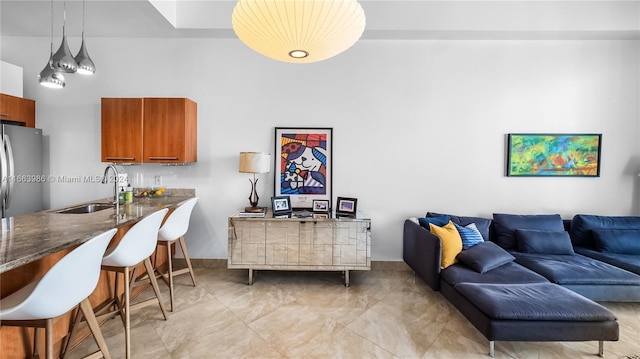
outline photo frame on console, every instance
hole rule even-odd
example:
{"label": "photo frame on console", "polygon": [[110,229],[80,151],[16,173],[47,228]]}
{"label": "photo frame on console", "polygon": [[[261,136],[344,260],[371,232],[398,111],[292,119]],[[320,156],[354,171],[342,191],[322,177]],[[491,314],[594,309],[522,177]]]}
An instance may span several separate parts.
{"label": "photo frame on console", "polygon": [[330,211],[330,201],[328,200],[324,200],[314,199],[312,202],[312,208],[313,212],[320,213],[325,213]]}
{"label": "photo frame on console", "polygon": [[329,208],[331,208],[332,189],[332,146],[333,128],[311,128],[275,127],[274,174],[274,196],[290,196],[292,208],[297,209],[313,209],[313,200],[322,200],[329,201]]}
{"label": "photo frame on console", "polygon": [[337,200],[336,210],[336,214],[340,216],[351,216],[355,217],[357,212],[357,198],[342,197],[338,197]]}
{"label": "photo frame on console", "polygon": [[575,177],[600,177],[601,144],[603,134],[523,134],[515,133],[507,135],[507,151],[506,176]]}
{"label": "photo frame on console", "polygon": [[273,196],[271,198],[273,215],[276,216],[291,214],[292,210],[291,201],[289,196]]}

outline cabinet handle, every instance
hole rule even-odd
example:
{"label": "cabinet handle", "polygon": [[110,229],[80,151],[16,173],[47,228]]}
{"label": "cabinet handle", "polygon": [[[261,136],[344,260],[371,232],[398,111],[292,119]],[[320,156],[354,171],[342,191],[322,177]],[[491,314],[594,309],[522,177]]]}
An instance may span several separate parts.
{"label": "cabinet handle", "polygon": [[107,160],[135,160],[135,158],[133,157],[106,157]]}
{"label": "cabinet handle", "polygon": [[10,115],[6,113],[5,113],[0,113],[0,117],[1,116],[5,117]]}
{"label": "cabinet handle", "polygon": [[180,158],[176,157],[169,157],[155,156],[151,156],[150,155],[149,160],[177,160]]}

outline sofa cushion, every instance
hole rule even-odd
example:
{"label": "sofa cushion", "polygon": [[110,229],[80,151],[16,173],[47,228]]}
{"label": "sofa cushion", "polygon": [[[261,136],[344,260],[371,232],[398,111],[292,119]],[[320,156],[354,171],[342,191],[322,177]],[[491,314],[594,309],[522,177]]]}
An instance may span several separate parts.
{"label": "sofa cushion", "polygon": [[572,219],[569,232],[574,246],[578,246],[590,248],[595,248],[595,244],[593,238],[593,234],[592,230],[597,229],[640,229],[640,217],[632,216],[601,216],[593,215],[577,214]]}
{"label": "sofa cushion", "polygon": [[593,229],[593,236],[595,247],[599,252],[626,254],[640,254],[640,229]]}
{"label": "sofa cushion", "polygon": [[453,288],[460,293],[475,305],[490,318],[504,320],[558,321],[609,321],[616,320],[615,315],[603,306],[563,287],[549,283],[507,284],[460,283]]}
{"label": "sofa cushion", "polygon": [[463,246],[463,250],[474,246],[484,241],[481,234],[476,227],[475,223],[472,223],[466,226],[462,226],[454,223],[454,225],[458,231],[461,237]]}
{"label": "sofa cushion", "polygon": [[515,236],[515,230],[519,229],[549,231],[555,231],[559,232],[564,230],[564,225],[560,214],[540,215],[522,215],[510,214],[494,213],[493,216],[494,231],[496,236],[495,241],[502,247],[506,249],[517,249],[517,242]]}
{"label": "sofa cushion", "polygon": [[449,223],[450,219],[448,216],[442,215],[443,216],[426,217],[422,217],[417,219],[419,224],[427,229],[430,229],[430,224],[433,224],[441,227]]}
{"label": "sofa cushion", "polygon": [[430,223],[430,232],[434,234],[440,238],[442,246],[441,263],[441,268],[445,268],[457,262],[456,256],[462,251],[462,241],[459,233],[452,222],[450,220],[449,223],[441,227]]}
{"label": "sofa cushion", "polygon": [[573,255],[574,251],[572,245],[568,232],[563,231],[559,232],[531,230],[516,229],[516,238],[519,252],[530,253],[564,254]]}
{"label": "sofa cushion", "polygon": [[480,273],[484,273],[507,263],[514,261],[515,257],[497,245],[492,242],[483,242],[463,251],[458,254],[457,259],[459,260],[474,270]]}
{"label": "sofa cushion", "polygon": [[631,254],[608,253],[602,252],[597,251],[583,247],[574,247],[575,252],[582,255],[590,257],[626,270],[632,272],[636,274],[640,274],[640,256]]}
{"label": "sofa cushion", "polygon": [[504,284],[515,283],[532,283],[549,282],[546,278],[512,261],[506,263],[486,272],[481,273],[471,268],[461,261],[450,266],[440,272],[441,278],[448,283],[453,286],[457,284],[465,282],[482,283],[500,283]]}
{"label": "sofa cushion", "polygon": [[452,222],[459,225],[464,226],[474,223],[485,241],[490,240],[490,231],[491,219],[484,218],[480,217],[462,216],[453,215],[449,214],[442,214],[434,212],[427,212],[426,217],[436,217],[445,215],[449,217]]}
{"label": "sofa cushion", "polygon": [[577,285],[581,284],[588,285],[629,285],[640,286],[640,276],[607,263],[578,254],[572,255],[561,255],[530,253],[511,252],[516,258],[516,262],[540,274],[549,280],[550,282],[562,285]]}

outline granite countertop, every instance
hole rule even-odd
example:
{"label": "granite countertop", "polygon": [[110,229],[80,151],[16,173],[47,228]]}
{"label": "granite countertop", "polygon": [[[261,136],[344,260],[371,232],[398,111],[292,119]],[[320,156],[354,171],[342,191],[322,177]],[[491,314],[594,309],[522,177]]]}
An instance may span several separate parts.
{"label": "granite countertop", "polygon": [[[96,235],[112,228],[117,228],[135,223],[145,216],[163,208],[171,208],[195,196],[195,189],[167,189],[164,196],[155,198],[134,198],[133,204],[120,204],[117,212],[115,207],[90,213],[78,214],[68,214],[56,213],[62,209],[41,211],[30,214],[2,219],[2,236],[0,244],[0,273],[5,272],[62,250],[82,243]],[[85,203],[109,203],[112,198],[104,198],[94,201]]]}

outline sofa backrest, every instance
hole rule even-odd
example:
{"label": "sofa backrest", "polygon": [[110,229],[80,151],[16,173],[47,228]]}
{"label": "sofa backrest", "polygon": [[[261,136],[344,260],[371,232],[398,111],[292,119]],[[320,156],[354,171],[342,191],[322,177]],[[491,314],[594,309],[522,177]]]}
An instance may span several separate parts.
{"label": "sofa backrest", "polygon": [[601,216],[595,215],[577,214],[572,219],[569,231],[572,242],[574,246],[584,247],[594,249],[595,247],[595,242],[593,236],[593,230],[602,229],[640,229],[640,217],[634,216]]}
{"label": "sofa backrest", "polygon": [[491,232],[490,227],[493,220],[485,218],[480,217],[460,216],[455,215],[445,214],[434,212],[427,212],[426,217],[430,217],[449,216],[452,222],[457,224],[461,226],[466,226],[472,223],[475,223],[484,240],[487,241],[491,240]]}

